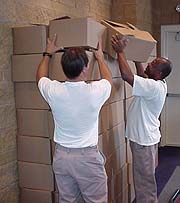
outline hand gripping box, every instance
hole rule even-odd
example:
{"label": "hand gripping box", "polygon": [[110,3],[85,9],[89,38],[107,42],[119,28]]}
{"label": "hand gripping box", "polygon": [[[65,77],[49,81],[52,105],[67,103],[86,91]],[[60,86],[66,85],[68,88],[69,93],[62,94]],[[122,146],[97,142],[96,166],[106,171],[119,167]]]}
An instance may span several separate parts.
{"label": "hand gripping box", "polygon": [[140,30],[131,24],[130,23],[124,24],[122,24],[106,20],[104,20],[100,22],[108,28],[107,33],[106,50],[112,57],[116,58],[116,54],[112,47],[111,42],[112,35],[118,34],[122,37],[127,38],[129,41],[124,51],[127,59],[130,60],[142,62],[146,62],[148,59],[157,42],[151,35],[151,34],[145,31]]}
{"label": "hand gripping box", "polygon": [[105,40],[106,32],[106,27],[100,23],[96,21],[91,18],[75,18],[73,19],[57,19],[50,21],[49,30],[49,36],[51,40],[55,34],[57,34],[57,38],[56,42],[57,46],[70,47],[77,47],[81,46],[82,47],[86,47],[97,48],[98,41],[103,35]]}

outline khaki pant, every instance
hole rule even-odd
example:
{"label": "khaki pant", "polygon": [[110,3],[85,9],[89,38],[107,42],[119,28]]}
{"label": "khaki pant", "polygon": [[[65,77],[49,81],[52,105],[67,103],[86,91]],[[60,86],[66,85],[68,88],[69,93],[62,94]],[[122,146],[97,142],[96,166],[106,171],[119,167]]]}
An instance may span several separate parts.
{"label": "khaki pant", "polygon": [[157,151],[158,145],[147,146],[143,146],[138,144],[131,141],[130,140],[130,145],[132,153],[133,159],[133,173],[134,185],[135,191],[136,203],[157,203],[157,187],[155,177],[155,159]]}
{"label": "khaki pant", "polygon": [[81,194],[86,203],[107,203],[107,177],[104,166],[105,162],[104,156],[99,151],[97,147],[77,148],[76,149],[63,147],[57,144],[55,152],[53,159],[53,168],[59,192],[59,203],[78,203],[78,198]]}

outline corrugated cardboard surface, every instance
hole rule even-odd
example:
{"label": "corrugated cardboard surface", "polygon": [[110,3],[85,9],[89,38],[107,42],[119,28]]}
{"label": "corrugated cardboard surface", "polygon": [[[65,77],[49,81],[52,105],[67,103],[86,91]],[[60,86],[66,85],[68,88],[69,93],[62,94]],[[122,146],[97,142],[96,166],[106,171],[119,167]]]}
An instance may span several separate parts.
{"label": "corrugated cardboard surface", "polygon": [[48,105],[43,98],[40,93],[36,83],[34,82],[19,82],[15,83],[15,96],[16,108],[34,109],[49,109],[49,107]]}
{"label": "corrugated cardboard surface", "polygon": [[55,33],[57,34],[57,46],[70,47],[83,46],[96,48],[99,40],[98,38],[105,32],[106,28],[106,27],[94,20],[90,18],[77,18],[73,19],[66,19],[54,20],[50,21],[49,31],[49,35],[52,39]]}
{"label": "corrugated cardboard surface", "polygon": [[42,190],[53,191],[54,189],[54,178],[53,174],[52,167],[51,165],[39,164],[34,163],[22,162],[19,161],[18,164],[19,182],[19,186],[22,188],[27,188],[38,189]]}
{"label": "corrugated cardboard surface", "polygon": [[111,94],[109,101],[110,103],[125,99],[124,90],[124,80],[123,82],[122,78],[113,78],[113,82]]}
{"label": "corrugated cardboard surface", "polygon": [[13,55],[12,58],[12,71],[13,81],[16,82],[24,82],[22,81],[31,82],[35,82],[36,80],[36,74],[38,67],[39,64],[42,58],[42,54],[35,54],[31,55]]}
{"label": "corrugated cardboard surface", "polygon": [[27,189],[24,188],[20,190],[20,203],[53,203],[52,192],[48,191],[39,190]]}
{"label": "corrugated cardboard surface", "polygon": [[43,137],[48,137],[50,136],[49,123],[49,111],[47,110],[42,110],[24,109],[17,109],[17,115],[18,131],[18,135],[25,135]]}
{"label": "corrugated cardboard surface", "polygon": [[124,122],[124,101],[122,100],[120,101],[118,101],[110,104],[109,109],[109,118],[110,124],[109,122],[109,127],[112,128],[118,124],[122,122]]}
{"label": "corrugated cardboard surface", "polygon": [[127,59],[130,60],[144,62],[146,62],[148,58],[156,44],[156,41],[148,32],[137,29],[136,27],[130,24],[121,24],[110,21],[101,21],[102,24],[108,27],[107,47],[106,49],[109,54],[113,57],[116,57],[116,54],[112,47],[111,43],[111,39],[112,35],[118,34],[122,37],[126,37],[129,41],[124,51]]}
{"label": "corrugated cardboard surface", "polygon": [[47,36],[47,26],[43,25],[33,25],[31,26],[21,27],[17,27],[13,28],[13,53],[16,54],[28,54],[41,53],[45,50],[46,46]]}
{"label": "corrugated cardboard surface", "polygon": [[18,136],[18,158],[19,161],[31,162],[38,163],[46,164],[50,164],[52,163],[51,150],[50,140],[47,138],[34,137],[26,136]]}

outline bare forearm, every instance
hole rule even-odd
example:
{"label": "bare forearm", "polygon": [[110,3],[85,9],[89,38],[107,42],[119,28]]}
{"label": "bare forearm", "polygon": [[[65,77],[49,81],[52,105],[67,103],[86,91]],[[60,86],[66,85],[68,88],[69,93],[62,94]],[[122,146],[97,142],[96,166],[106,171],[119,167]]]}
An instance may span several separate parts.
{"label": "bare forearm", "polygon": [[128,64],[125,56],[123,52],[121,52],[116,55],[118,55],[118,59],[119,67],[123,80],[127,81],[132,87],[134,80],[134,76]]}
{"label": "bare forearm", "polygon": [[112,86],[112,75],[107,65],[104,61],[103,59],[99,59],[97,60],[98,62],[99,68],[102,79],[104,79],[108,80],[111,84]]}
{"label": "bare forearm", "polygon": [[137,73],[137,75],[142,77],[147,78],[146,74],[144,73],[144,69],[142,64],[139,62],[135,62],[136,69]]}
{"label": "bare forearm", "polygon": [[36,81],[38,82],[39,81],[41,77],[48,77],[49,73],[49,62],[50,58],[48,56],[44,56],[39,65],[38,68],[36,75]]}

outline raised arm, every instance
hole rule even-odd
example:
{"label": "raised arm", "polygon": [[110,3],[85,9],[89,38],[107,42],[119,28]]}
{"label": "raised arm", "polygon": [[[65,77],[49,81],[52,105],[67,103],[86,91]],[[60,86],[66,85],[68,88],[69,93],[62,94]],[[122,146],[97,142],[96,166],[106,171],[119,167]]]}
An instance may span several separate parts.
{"label": "raised arm", "polygon": [[134,61],[136,67],[137,75],[142,77],[147,78],[147,76],[144,72],[144,69],[141,63],[141,62]]}
{"label": "raised arm", "polygon": [[104,60],[104,56],[102,51],[101,42],[99,42],[98,45],[98,50],[96,51],[94,51],[95,58],[96,58],[98,63],[101,76],[102,79],[105,79],[109,81],[112,86],[112,75],[107,65]]}
{"label": "raised arm", "polygon": [[36,79],[37,83],[42,77],[48,77],[49,73],[49,61],[52,56],[56,51],[60,49],[60,47],[58,47],[55,45],[56,39],[56,34],[53,39],[53,40],[48,39],[46,50],[43,54],[43,57],[38,67],[38,69],[36,75]]}
{"label": "raised arm", "polygon": [[131,86],[133,86],[134,80],[134,75],[131,70],[127,62],[126,57],[124,53],[124,49],[126,46],[128,41],[126,39],[122,39],[117,35],[113,35],[111,40],[112,46],[115,51],[117,54],[118,59],[119,67],[122,77],[123,80],[128,82]]}

